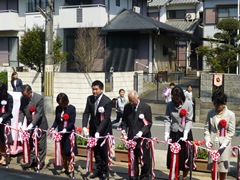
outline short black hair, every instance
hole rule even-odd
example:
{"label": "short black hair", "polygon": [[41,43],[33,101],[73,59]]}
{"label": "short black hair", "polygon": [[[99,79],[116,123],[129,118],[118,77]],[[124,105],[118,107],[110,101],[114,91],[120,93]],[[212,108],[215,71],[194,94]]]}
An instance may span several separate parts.
{"label": "short black hair", "polygon": [[171,82],[169,86],[175,86],[175,83]]}
{"label": "short black hair", "polygon": [[186,99],[183,91],[181,87],[177,85],[178,86],[176,86],[172,89],[171,93],[172,97],[174,95],[181,97],[182,101],[185,102],[185,98]]}
{"label": "short black hair", "polygon": [[227,102],[227,96],[224,92],[220,91],[216,91],[212,96],[212,101],[214,104],[221,105],[225,105]]}
{"label": "short black hair", "polygon": [[126,91],[123,89],[119,89],[119,95],[121,91],[125,91],[124,92]]}
{"label": "short black hair", "polygon": [[28,94],[32,92],[32,89],[30,85],[26,84],[24,86],[23,84],[22,90],[22,94],[25,90]]}
{"label": "short black hair", "polygon": [[95,80],[92,84],[92,88],[94,86],[99,86],[100,89],[103,89],[104,88],[104,84],[99,80]]}

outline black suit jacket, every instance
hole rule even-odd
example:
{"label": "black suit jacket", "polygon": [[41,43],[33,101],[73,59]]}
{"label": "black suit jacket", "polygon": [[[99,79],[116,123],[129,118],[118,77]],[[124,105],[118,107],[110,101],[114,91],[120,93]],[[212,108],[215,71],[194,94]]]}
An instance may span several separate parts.
{"label": "black suit jacket", "polygon": [[22,80],[20,79],[16,79],[16,87],[14,84],[14,80],[11,80],[11,84],[13,88],[13,91],[16,92],[22,92],[22,85],[23,87]]}
{"label": "black suit jacket", "polygon": [[[110,99],[110,98],[103,94],[98,106],[97,111],[95,116],[94,113],[94,109],[95,97],[92,95],[88,96],[86,105],[84,113],[83,112],[82,125],[83,127],[87,127],[89,118],[91,115],[89,123],[90,125],[90,136],[94,137],[95,133],[98,132],[99,132],[101,137],[102,136],[109,134],[107,133],[112,134],[112,126],[110,116],[111,118],[112,106],[112,102]],[[105,111],[104,114],[104,120],[101,121],[100,118],[100,113],[98,112],[98,108],[100,107],[103,107]]]}
{"label": "black suit jacket", "polygon": [[[29,125],[31,123],[35,126],[33,127],[37,126],[42,129],[47,130],[48,128],[48,123],[45,115],[44,108],[44,100],[42,96],[36,93],[33,93],[33,96],[30,101],[23,96],[22,95],[21,102],[19,113],[19,122],[21,122],[23,123],[25,115],[27,120],[27,125]],[[34,106],[36,110],[34,117],[34,119],[32,119],[32,115],[29,108],[31,107],[29,106]]]}
{"label": "black suit jacket", "polygon": [[[1,111],[0,116],[0,117],[4,118],[3,119],[2,123],[6,123],[4,124],[9,123],[7,124],[11,125],[11,118],[13,117],[12,113],[13,105],[13,98],[8,92],[7,95],[7,99],[4,99],[8,102],[7,103],[5,107],[6,113],[2,113]],[[0,104],[0,108],[2,108],[1,102]],[[2,101],[1,99],[0,102]]]}
{"label": "black suit jacket", "polygon": [[[121,126],[127,133],[128,131],[128,139],[133,139],[136,134],[140,131],[144,132],[143,133],[142,137],[145,137],[150,138],[151,136],[151,131],[150,131],[152,124],[152,116],[151,107],[147,104],[141,101],[140,100],[136,113],[135,110],[133,108],[132,104],[128,103],[129,104],[125,105],[122,121]],[[144,124],[143,120],[139,118],[140,113],[141,114],[145,114],[144,115],[147,120],[149,124],[146,127]]]}
{"label": "black suit jacket", "polygon": [[[75,125],[74,127],[76,116],[76,109],[73,105],[69,105],[68,107],[64,109],[64,114],[68,114],[69,116],[69,120],[67,120],[67,125],[66,129],[69,133],[70,132],[75,129]],[[52,126],[55,130],[56,127],[58,127],[58,131],[62,131],[64,127],[63,128],[64,123],[61,119],[62,109],[60,106],[57,106],[55,112],[55,120]]]}

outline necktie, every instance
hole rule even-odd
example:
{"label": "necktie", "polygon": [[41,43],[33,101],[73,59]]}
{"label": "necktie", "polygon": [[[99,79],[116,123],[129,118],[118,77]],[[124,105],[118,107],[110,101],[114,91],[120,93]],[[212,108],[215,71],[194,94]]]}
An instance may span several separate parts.
{"label": "necktie", "polygon": [[94,110],[94,115],[96,115],[98,105],[98,101],[97,97],[95,97]]}

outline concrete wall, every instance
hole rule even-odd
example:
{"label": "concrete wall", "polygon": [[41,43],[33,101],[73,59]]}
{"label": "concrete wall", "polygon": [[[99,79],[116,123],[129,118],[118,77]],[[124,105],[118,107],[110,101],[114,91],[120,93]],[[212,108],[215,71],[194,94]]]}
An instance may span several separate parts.
{"label": "concrete wall", "polygon": [[[196,111],[195,109],[196,117],[196,122],[204,122],[206,121],[206,117],[209,110],[214,108],[214,107],[211,100],[212,95],[213,83],[213,74],[202,73],[201,75],[200,86],[200,98],[196,98]],[[224,91],[228,97],[227,107],[235,113],[236,117],[236,122],[240,124],[240,85],[239,87],[240,81],[240,75],[232,74],[224,74]]]}
{"label": "concrete wall", "polygon": [[[57,106],[56,99],[57,95],[61,92],[65,93],[68,95],[70,103],[76,106],[78,114],[79,113],[83,112],[86,104],[86,100],[89,95],[92,94],[91,85],[93,81],[98,80],[102,81],[105,85],[105,73],[54,73],[54,86],[53,93],[54,91],[53,100],[53,110]],[[119,89],[123,88],[126,92],[126,98],[129,91],[134,89],[134,78],[135,72],[113,72],[113,87],[112,91],[104,93],[111,99],[118,96]],[[32,87],[33,91],[37,93],[42,94],[41,89],[41,74],[34,71],[30,72],[18,72],[19,78],[23,80],[23,84],[28,84]],[[142,94],[143,88],[143,75],[138,78],[138,92]],[[8,75],[8,88],[11,92],[12,88],[10,83],[12,72],[10,68]]]}

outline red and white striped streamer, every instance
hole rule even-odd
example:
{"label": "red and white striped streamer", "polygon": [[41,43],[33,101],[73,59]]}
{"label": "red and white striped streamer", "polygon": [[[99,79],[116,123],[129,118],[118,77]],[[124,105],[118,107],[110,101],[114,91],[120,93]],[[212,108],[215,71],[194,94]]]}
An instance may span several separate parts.
{"label": "red and white striped streamer", "polygon": [[180,124],[184,127],[186,123],[186,116],[182,116],[181,119]]}
{"label": "red and white striped streamer", "polygon": [[146,126],[150,123],[149,122],[145,117],[144,114],[140,114],[139,117],[139,118],[143,120],[144,126]]}
{"label": "red and white striped streamer", "polygon": [[128,171],[128,175],[131,176],[135,176],[134,167],[134,159],[135,161],[134,154],[134,150],[136,146],[137,143],[135,141],[131,140],[123,142],[125,143],[125,146],[128,150],[128,167],[129,165]]}
{"label": "red and white striped streamer", "polygon": [[176,143],[172,143],[170,146],[171,154],[171,160],[170,169],[169,180],[178,180],[179,172],[178,168],[179,164],[179,153],[181,149],[181,145],[177,142],[174,142]]}
{"label": "red and white striped streamer", "polygon": [[108,134],[105,138],[103,142],[102,142],[100,146],[102,147],[106,142],[107,139],[108,147],[108,167],[111,172],[113,170],[109,167],[113,164],[113,150],[114,152],[113,147],[114,144],[115,146],[115,140],[113,135]]}
{"label": "red and white striped streamer", "polygon": [[232,149],[232,156],[234,156],[235,158],[236,155],[234,151],[237,150],[237,180],[240,180],[240,145],[238,146],[233,146]]}
{"label": "red and white striped streamer", "polygon": [[42,136],[42,131],[41,129],[36,127],[34,130],[33,134],[32,135],[34,148],[36,159],[37,157],[37,170],[40,170],[41,161],[40,161],[38,149],[38,138]]}
{"label": "red and white striped streamer", "polygon": [[61,141],[62,137],[61,133],[57,132],[55,132],[52,137],[53,137],[53,139],[55,142],[55,166],[62,166],[62,162],[61,151]]}
{"label": "red and white striped streamer", "polygon": [[71,146],[70,151],[71,155],[71,159],[69,163],[70,168],[71,166],[70,172],[74,172],[75,157],[74,149],[75,145],[75,134],[73,130],[70,135],[70,148]]}
{"label": "red and white striped streamer", "polygon": [[220,155],[218,151],[219,150],[210,150],[210,155],[213,161],[212,176],[212,180],[217,180],[217,163],[220,157]]}
{"label": "red and white striped streamer", "polygon": [[97,144],[97,138],[96,138],[91,137],[87,139],[87,150],[88,154],[87,155],[87,159],[86,168],[87,172],[91,172],[89,173],[93,172],[92,168],[93,169],[92,165],[93,167],[93,161],[92,163],[93,159],[93,149]]}
{"label": "red and white striped streamer", "polygon": [[23,151],[23,162],[26,163],[30,163],[30,149],[29,142],[30,134],[28,132],[24,131],[20,131],[21,137],[23,141],[22,145]]}
{"label": "red and white striped streamer", "polygon": [[5,142],[5,146],[6,154],[9,155],[10,155],[10,149],[8,141],[8,134],[9,136],[11,129],[10,131],[10,126],[7,125],[9,124],[5,125],[4,130]]}

